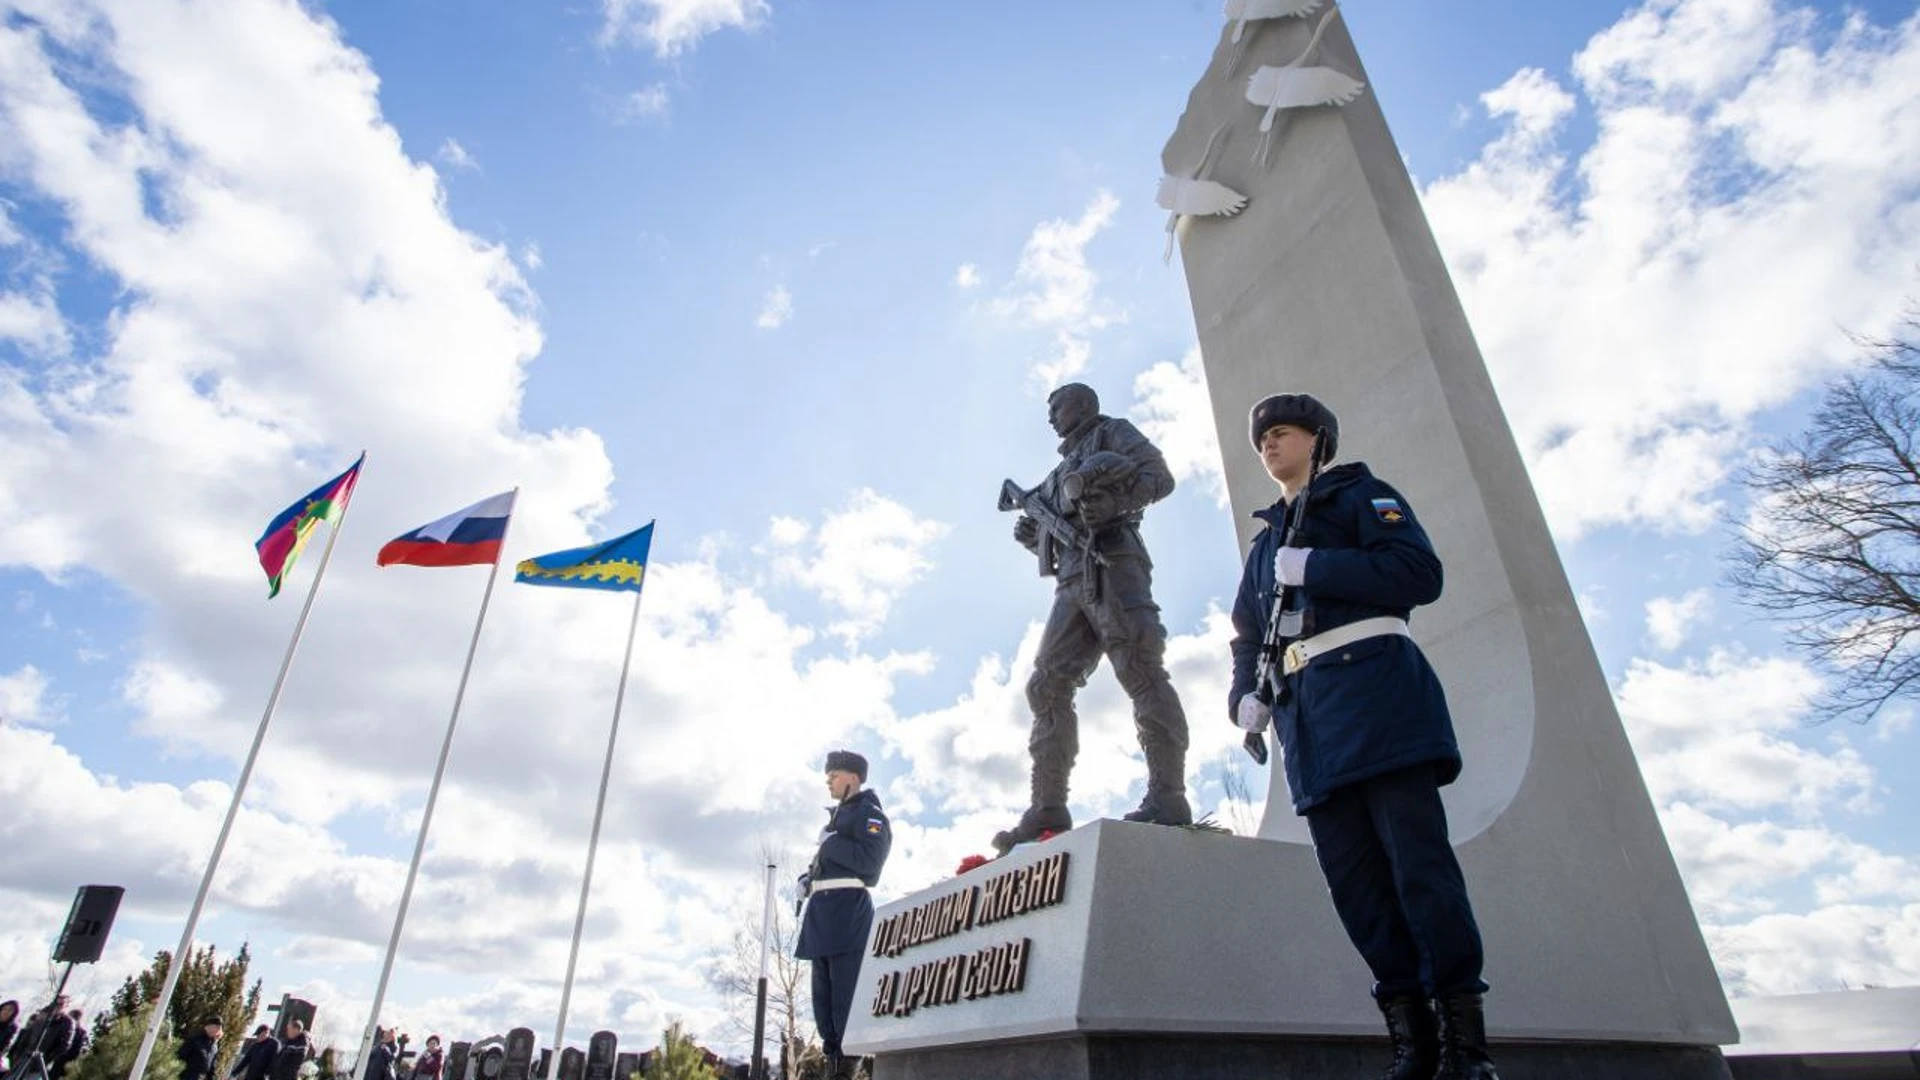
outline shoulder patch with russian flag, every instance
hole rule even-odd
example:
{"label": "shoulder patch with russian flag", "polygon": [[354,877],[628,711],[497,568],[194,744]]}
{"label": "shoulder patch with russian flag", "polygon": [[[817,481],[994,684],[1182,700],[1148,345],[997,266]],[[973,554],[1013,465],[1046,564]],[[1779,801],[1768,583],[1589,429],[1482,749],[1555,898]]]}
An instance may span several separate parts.
{"label": "shoulder patch with russian flag", "polygon": [[867,821],[867,831],[869,835],[880,835],[884,829],[884,820],[877,818],[869,818]]}
{"label": "shoulder patch with russian flag", "polygon": [[1383,523],[1391,525],[1403,524],[1406,520],[1406,512],[1396,499],[1383,497],[1371,500],[1373,509],[1378,519]]}

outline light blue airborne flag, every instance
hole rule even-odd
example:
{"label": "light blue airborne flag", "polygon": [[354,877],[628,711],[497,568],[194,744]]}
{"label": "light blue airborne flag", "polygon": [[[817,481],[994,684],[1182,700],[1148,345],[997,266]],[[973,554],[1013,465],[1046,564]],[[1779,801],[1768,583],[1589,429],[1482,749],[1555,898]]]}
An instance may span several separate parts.
{"label": "light blue airborne flag", "polygon": [[524,560],[517,565],[515,581],[526,584],[617,591],[640,591],[651,544],[653,523],[600,544],[561,551]]}

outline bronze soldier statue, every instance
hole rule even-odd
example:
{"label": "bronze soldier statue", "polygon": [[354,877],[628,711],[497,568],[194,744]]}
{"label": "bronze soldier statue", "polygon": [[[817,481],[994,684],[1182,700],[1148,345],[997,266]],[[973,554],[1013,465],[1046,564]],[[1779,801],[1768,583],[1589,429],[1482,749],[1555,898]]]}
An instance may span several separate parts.
{"label": "bronze soldier statue", "polygon": [[1001,508],[1022,510],[1013,537],[1037,555],[1042,573],[1056,578],[1055,596],[1026,692],[1034,716],[1029,746],[1032,763],[1030,805],[1015,826],[994,836],[994,846],[1003,853],[1014,845],[1073,828],[1067,804],[1068,780],[1078,746],[1074,696],[1105,654],[1132,701],[1136,730],[1148,767],[1148,784],[1143,802],[1125,819],[1176,826],[1192,823],[1183,780],[1188,725],[1163,663],[1166,633],[1151,595],[1151,563],[1139,529],[1145,507],[1171,493],[1175,484],[1161,452],[1127,420],[1100,415],[1097,394],[1085,384],[1069,383],[1048,397],[1049,423],[1061,438],[1061,461],[1037,487],[1027,492],[1010,483],[1003,488]]}

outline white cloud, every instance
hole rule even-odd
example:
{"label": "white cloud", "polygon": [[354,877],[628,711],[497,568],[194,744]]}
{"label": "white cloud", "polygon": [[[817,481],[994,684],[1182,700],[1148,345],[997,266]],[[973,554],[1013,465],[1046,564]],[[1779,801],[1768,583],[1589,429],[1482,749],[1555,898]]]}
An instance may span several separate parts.
{"label": "white cloud", "polygon": [[622,123],[661,118],[667,115],[671,102],[669,91],[664,83],[655,83],[642,89],[633,91],[623,101],[617,118]]}
{"label": "white cloud", "polygon": [[1205,484],[1219,506],[1226,507],[1229,503],[1221,464],[1222,460],[1200,348],[1191,347],[1178,365],[1161,361],[1136,377],[1133,388],[1139,427],[1162,451],[1176,480],[1199,479]]}
{"label": "white cloud", "polygon": [[[1803,664],[1776,658],[1744,658],[1718,649],[1705,661],[1676,667],[1634,660],[1618,692],[1619,709],[1720,972],[1732,994],[1764,994],[1833,989],[1846,982],[1908,983],[1920,972],[1920,952],[1908,940],[1920,903],[1920,864],[1849,838],[1828,818],[1870,812],[1878,785],[1871,768],[1842,734],[1810,746],[1809,710],[1821,683]],[[1788,911],[1797,887],[1807,889],[1813,903],[1806,911]]]}
{"label": "white cloud", "polygon": [[754,324],[759,328],[769,330],[776,329],[784,325],[791,319],[793,312],[793,297],[784,284],[777,284],[767,294]]}
{"label": "white cloud", "polygon": [[671,57],[693,49],[704,36],[725,29],[753,30],[771,14],[771,6],[764,0],[602,0],[604,19],[599,39],[604,46],[626,41],[648,44],[659,57]]}
{"label": "white cloud", "polygon": [[31,725],[44,722],[47,718],[45,711],[45,697],[48,683],[44,675],[33,665],[25,665],[10,674],[0,676],[0,727],[12,725]]}
{"label": "white cloud", "polygon": [[811,527],[802,520],[786,516],[777,516],[769,522],[769,538],[776,546],[788,546],[797,545],[811,533]]}
{"label": "white cloud", "polygon": [[1769,995],[1859,988],[1866,985],[1910,985],[1920,982],[1920,902],[1894,906],[1846,905],[1825,906],[1802,914],[1778,913],[1761,916],[1742,924],[1706,927],[1708,942],[1715,955],[1723,981],[1734,994]]}
{"label": "white cloud", "polygon": [[219,685],[163,660],[148,658],[135,662],[122,688],[124,701],[136,708],[146,730],[163,737],[175,731],[190,731],[201,718],[218,713],[224,703],[224,693]]}
{"label": "white cloud", "polygon": [[1031,374],[1042,387],[1052,387],[1085,371],[1091,353],[1090,334],[1125,318],[1111,311],[1096,295],[1099,276],[1088,263],[1087,245],[1111,224],[1121,202],[1108,191],[1099,190],[1078,220],[1054,219],[1037,224],[1024,246],[1009,291],[993,303],[998,314],[1053,331],[1055,339],[1053,356],[1033,366]]}
{"label": "white cloud", "polygon": [[67,326],[50,293],[44,290],[30,292],[0,292],[0,341],[15,341],[32,354],[43,356],[64,355],[71,347]]}
{"label": "white cloud", "polygon": [[873,631],[885,621],[895,597],[926,575],[933,563],[926,550],[950,530],[947,525],[917,518],[905,506],[864,489],[854,494],[847,507],[829,514],[816,531],[794,518],[775,518],[770,527],[776,573],[815,592],[845,615],[830,628],[851,642]]}
{"label": "white cloud", "polygon": [[1581,590],[1576,596],[1576,603],[1583,619],[1590,627],[1606,623],[1611,618],[1610,613],[1602,597],[1604,588]]}
{"label": "white cloud", "polygon": [[[1611,523],[1698,532],[1717,520],[1713,495],[1752,418],[1850,360],[1856,351],[1839,327],[1876,334],[1895,320],[1912,288],[1911,252],[1920,240],[1920,19],[1886,31],[1852,16],[1835,33],[1808,13],[1754,0],[1667,0],[1643,5],[1594,40],[1573,60],[1579,97],[1538,70],[1523,70],[1481,102],[1507,128],[1467,169],[1429,185],[1422,193],[1551,521],[1562,539]],[[1565,122],[1584,106],[1598,134],[1591,146],[1574,155]]]}
{"label": "white cloud", "polygon": [[479,171],[480,167],[479,163],[458,141],[451,137],[446,137],[436,153],[436,157],[455,170]]}
{"label": "white cloud", "polygon": [[983,282],[977,266],[971,263],[967,263],[959,266],[955,273],[954,282],[955,286],[962,289],[971,289],[977,287]]}
{"label": "white cloud", "polygon": [[1659,649],[1670,652],[1683,646],[1691,630],[1707,613],[1711,605],[1711,594],[1705,588],[1693,590],[1680,597],[1656,597],[1646,603],[1647,632]]}
{"label": "white cloud", "polygon": [[543,267],[544,261],[539,245],[534,242],[528,242],[522,249],[520,260],[521,264],[529,271],[537,271]]}
{"label": "white cloud", "polygon": [[[43,248],[23,234],[11,219],[10,204],[0,198],[0,248],[15,249],[8,253],[10,276],[0,274],[0,342],[14,342],[31,356],[43,358],[64,356],[71,348],[70,330],[58,308],[49,271],[53,262]],[[17,288],[5,288],[7,276],[15,280]]]}
{"label": "white cloud", "polygon": [[1705,661],[1672,667],[1639,658],[1631,662],[1617,695],[1620,712],[1657,802],[1686,799],[1708,807],[1748,809],[1785,808],[1805,817],[1836,801],[1864,803],[1874,789],[1871,770],[1852,747],[1817,750],[1785,737],[1805,722],[1821,685],[1819,677],[1802,663],[1781,658],[1747,658],[1717,649]]}

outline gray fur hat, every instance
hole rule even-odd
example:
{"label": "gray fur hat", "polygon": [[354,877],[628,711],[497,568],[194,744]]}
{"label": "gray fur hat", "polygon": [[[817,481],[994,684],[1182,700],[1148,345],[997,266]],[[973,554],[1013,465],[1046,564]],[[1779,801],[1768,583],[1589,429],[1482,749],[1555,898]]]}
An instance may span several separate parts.
{"label": "gray fur hat", "polygon": [[1303,393],[1273,395],[1261,400],[1250,410],[1249,433],[1253,446],[1258,450],[1263,435],[1269,428],[1282,424],[1292,425],[1311,433],[1324,429],[1327,434],[1325,456],[1328,461],[1335,457],[1339,434],[1338,420],[1332,410],[1312,396]]}
{"label": "gray fur hat", "polygon": [[842,771],[854,773],[864,784],[868,774],[868,762],[864,756],[849,750],[836,750],[828,753],[825,762],[824,771]]}

